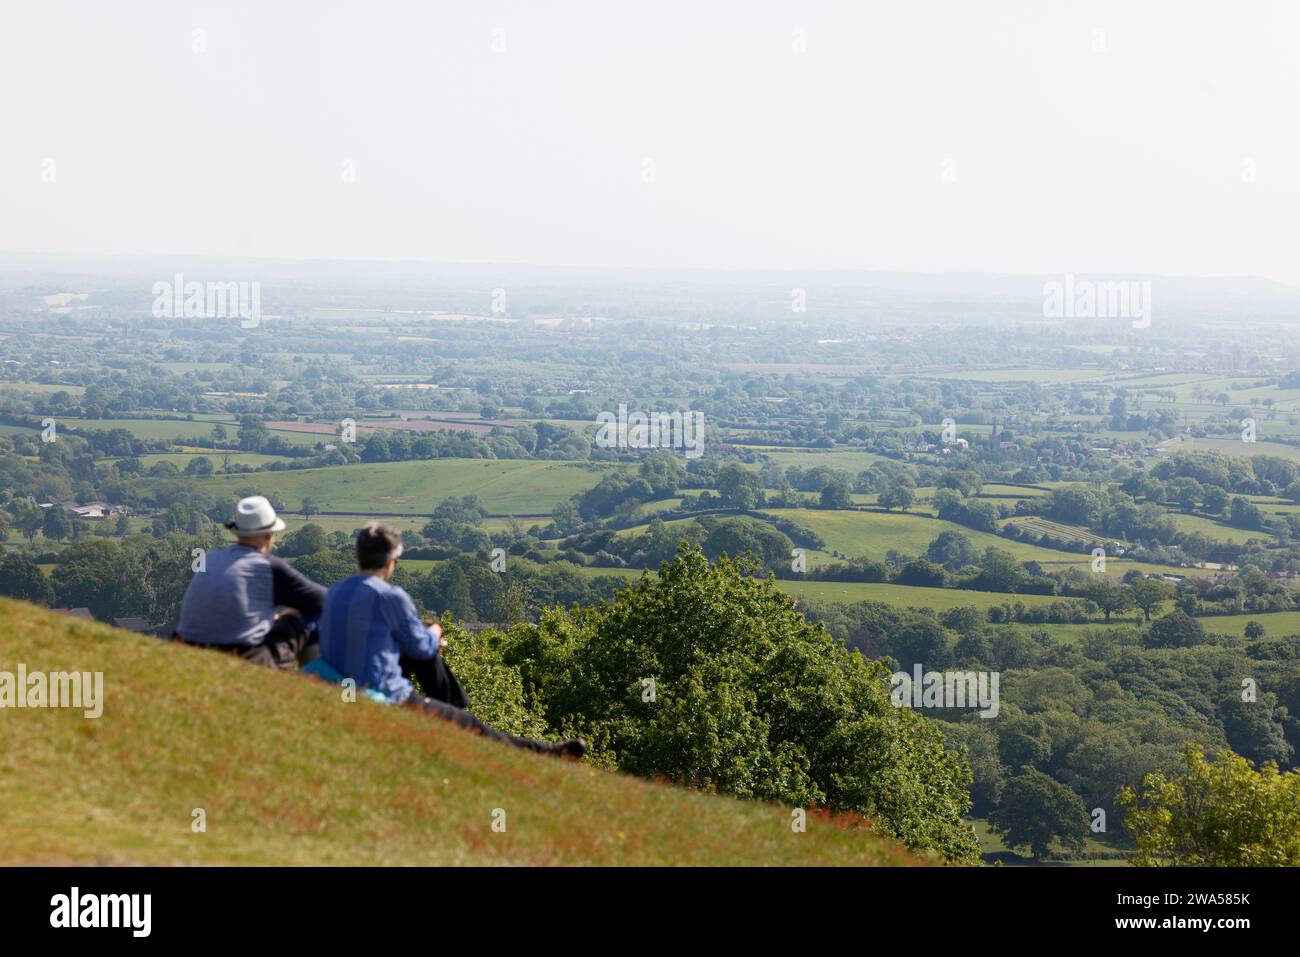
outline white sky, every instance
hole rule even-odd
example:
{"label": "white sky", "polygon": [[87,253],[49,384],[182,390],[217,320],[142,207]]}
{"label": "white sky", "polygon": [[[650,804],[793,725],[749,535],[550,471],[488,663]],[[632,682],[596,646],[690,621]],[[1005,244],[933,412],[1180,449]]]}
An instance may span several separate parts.
{"label": "white sky", "polygon": [[[247,6],[5,0],[0,15],[0,250],[691,267],[1256,275],[1300,283],[1300,2],[1118,2],[742,2],[735,0],[560,2],[263,2]],[[194,28],[206,31],[206,53],[192,52]],[[493,53],[494,29],[504,30],[505,52]],[[795,29],[806,35],[806,53],[793,52]],[[644,160],[654,160],[655,182],[643,182]],[[347,159],[355,161],[356,182],[342,181]]]}

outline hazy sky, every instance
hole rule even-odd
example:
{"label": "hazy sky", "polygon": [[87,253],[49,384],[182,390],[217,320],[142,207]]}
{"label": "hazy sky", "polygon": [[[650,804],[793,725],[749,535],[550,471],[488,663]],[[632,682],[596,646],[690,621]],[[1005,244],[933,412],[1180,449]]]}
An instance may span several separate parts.
{"label": "hazy sky", "polygon": [[3,0],[0,27],[0,250],[691,267],[1260,275],[1300,283],[1300,55],[1300,2],[1228,2],[738,2],[275,2],[247,6]]}

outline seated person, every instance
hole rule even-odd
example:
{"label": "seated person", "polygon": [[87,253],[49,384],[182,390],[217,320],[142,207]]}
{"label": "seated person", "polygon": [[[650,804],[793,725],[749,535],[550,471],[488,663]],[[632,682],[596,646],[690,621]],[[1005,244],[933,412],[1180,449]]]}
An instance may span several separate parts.
{"label": "seated person", "polygon": [[[407,592],[389,582],[402,549],[399,532],[388,526],[373,521],[359,532],[356,549],[360,573],[333,585],[328,591],[319,627],[321,659],[342,676],[355,680],[358,686],[377,690],[394,703],[446,719],[503,743],[543,753],[580,757],[586,750],[586,743],[578,739],[555,743],[518,737],[496,730],[456,705],[429,695],[433,693],[469,703],[440,656],[445,642],[439,625],[422,623]],[[425,693],[416,693],[404,670],[404,663],[415,665],[412,670]]]}
{"label": "seated person", "polygon": [[326,590],[271,553],[277,534],[286,528],[265,496],[252,496],[238,502],[235,519],[225,526],[234,532],[236,545],[207,553],[202,571],[195,572],[183,598],[179,622],[172,637],[188,644],[231,651],[254,663],[289,670],[317,655],[316,638],[310,627],[320,615]]}

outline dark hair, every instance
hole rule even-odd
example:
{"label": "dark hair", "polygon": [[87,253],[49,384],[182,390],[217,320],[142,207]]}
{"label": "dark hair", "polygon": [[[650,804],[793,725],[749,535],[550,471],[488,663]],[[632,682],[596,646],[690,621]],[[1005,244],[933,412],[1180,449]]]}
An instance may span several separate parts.
{"label": "dark hair", "polygon": [[392,558],[399,556],[402,549],[400,533],[393,527],[377,522],[371,522],[359,531],[356,544],[356,556],[359,567],[364,570],[381,569]]}

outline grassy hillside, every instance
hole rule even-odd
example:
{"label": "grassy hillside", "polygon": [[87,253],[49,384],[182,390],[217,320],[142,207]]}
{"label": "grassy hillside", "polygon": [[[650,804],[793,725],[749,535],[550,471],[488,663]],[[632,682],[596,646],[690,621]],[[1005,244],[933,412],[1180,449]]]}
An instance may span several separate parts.
{"label": "grassy hillside", "polygon": [[[0,761],[0,864],[602,864],[833,864],[910,865],[922,861],[850,820],[809,814],[806,833],[792,832],[790,808],[711,795],[506,748],[434,719],[363,700],[344,704],[336,688],[296,674],[272,672],[223,656],[60,616],[23,603],[0,600],[0,671],[102,671],[105,701],[102,718],[86,719],[79,710],[29,709],[0,711],[5,744]],[[190,827],[196,807],[206,812],[206,832],[196,834]],[[492,831],[494,808],[505,811],[505,833]]]}

